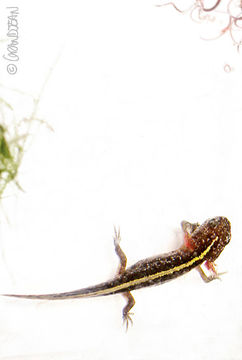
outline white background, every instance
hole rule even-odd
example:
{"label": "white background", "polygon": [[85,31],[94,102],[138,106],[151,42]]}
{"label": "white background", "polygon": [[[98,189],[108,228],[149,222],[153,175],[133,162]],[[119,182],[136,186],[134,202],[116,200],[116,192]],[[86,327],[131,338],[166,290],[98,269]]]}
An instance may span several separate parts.
{"label": "white background", "polygon": [[[120,318],[125,301],[120,295],[93,299],[56,302],[45,302],[0,298],[0,359],[187,359],[238,360],[242,358],[242,292],[241,288],[242,270],[242,223],[241,219],[242,201],[242,148],[241,59],[227,34],[216,41],[201,41],[201,28],[187,16],[179,14],[172,7],[157,8],[154,1],[73,0],[66,2],[15,2],[10,6],[19,6],[19,60],[17,74],[11,76],[6,71],[6,61],[1,59],[1,83],[37,97],[51,67],[53,70],[39,103],[38,116],[53,126],[54,132],[41,125],[26,153],[19,174],[19,180],[26,193],[22,193],[13,187],[11,196],[3,200],[1,220],[1,245],[4,256],[0,264],[0,293],[42,293],[68,291],[105,281],[114,275],[119,263],[113,248],[113,225],[121,226],[122,246],[131,264],[143,258],[174,249],[182,244],[179,221],[202,222],[210,217],[221,215],[228,217],[232,225],[232,240],[217,261],[219,272],[227,271],[220,281],[204,284],[196,270],[165,285],[135,291],[134,325],[126,334]],[[28,96],[1,90],[1,97],[8,97],[19,114],[31,103]],[[7,1],[1,5],[1,31],[4,39],[7,15]],[[1,58],[6,50],[6,42],[1,43]],[[229,74],[223,70],[227,63],[233,68]]]}

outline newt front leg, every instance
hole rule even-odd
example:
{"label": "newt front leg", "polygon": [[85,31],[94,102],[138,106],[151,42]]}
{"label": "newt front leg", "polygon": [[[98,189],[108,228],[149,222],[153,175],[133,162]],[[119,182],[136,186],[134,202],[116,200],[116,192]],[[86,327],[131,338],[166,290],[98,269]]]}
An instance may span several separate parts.
{"label": "newt front leg", "polygon": [[226,272],[219,273],[216,271],[215,264],[212,262],[208,260],[205,263],[205,267],[209,270],[210,274],[211,275],[207,276],[202,267],[202,266],[197,267],[197,269],[200,275],[204,281],[205,282],[207,283],[217,279],[217,280],[221,280],[220,276],[226,273]]}

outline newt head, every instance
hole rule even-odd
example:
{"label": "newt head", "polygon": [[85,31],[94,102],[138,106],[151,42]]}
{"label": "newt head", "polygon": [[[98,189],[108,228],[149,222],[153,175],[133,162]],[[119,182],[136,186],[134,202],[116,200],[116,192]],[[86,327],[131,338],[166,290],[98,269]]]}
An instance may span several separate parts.
{"label": "newt head", "polygon": [[204,244],[212,242],[211,250],[206,254],[206,260],[214,262],[223,250],[226,245],[230,242],[231,238],[231,225],[229,221],[226,217],[221,217],[221,216],[207,220],[192,233],[192,238],[194,242],[200,244]]}

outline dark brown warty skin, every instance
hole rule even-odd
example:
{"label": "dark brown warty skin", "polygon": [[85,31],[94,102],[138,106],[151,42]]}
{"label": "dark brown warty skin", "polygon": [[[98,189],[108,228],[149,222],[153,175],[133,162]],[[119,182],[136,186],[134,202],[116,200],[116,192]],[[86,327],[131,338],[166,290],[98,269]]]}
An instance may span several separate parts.
{"label": "dark brown warty skin", "polygon": [[[191,224],[187,222],[183,222],[183,230],[188,237],[190,246],[188,247],[185,242],[179,249],[168,253],[142,260],[125,269],[126,261],[122,271],[117,274],[113,279],[97,285],[69,292],[38,295],[23,295],[7,294],[7,296],[31,299],[54,300],[110,295],[117,293],[127,293],[133,290],[153,285],[162,283],[175,278],[186,273],[196,267],[207,261],[213,262],[220,254],[224,248],[229,242],[231,238],[231,228],[230,223],[226,217],[216,217],[205,221],[201,226],[197,223]],[[120,246],[115,244],[116,250],[122,252]],[[125,256],[124,254],[120,258],[121,264]]]}

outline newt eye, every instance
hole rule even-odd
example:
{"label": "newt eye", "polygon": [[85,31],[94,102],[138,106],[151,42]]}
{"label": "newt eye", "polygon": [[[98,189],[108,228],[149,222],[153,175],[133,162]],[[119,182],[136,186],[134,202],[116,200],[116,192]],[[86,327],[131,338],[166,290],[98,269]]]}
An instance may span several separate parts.
{"label": "newt eye", "polygon": [[226,245],[230,242],[231,238],[231,234],[228,234],[225,239],[225,241],[224,241]]}

